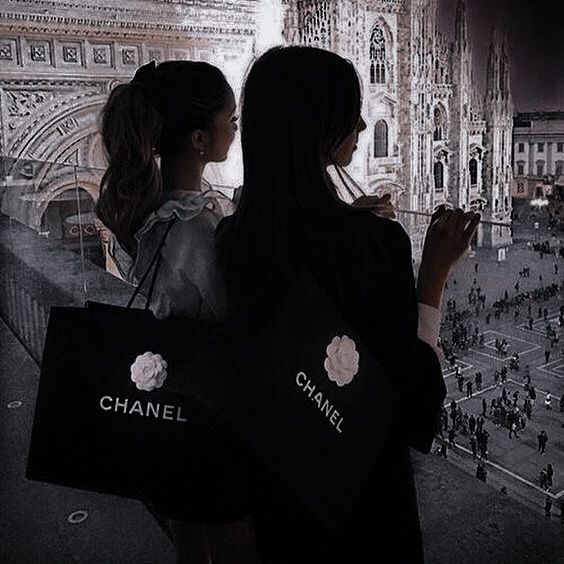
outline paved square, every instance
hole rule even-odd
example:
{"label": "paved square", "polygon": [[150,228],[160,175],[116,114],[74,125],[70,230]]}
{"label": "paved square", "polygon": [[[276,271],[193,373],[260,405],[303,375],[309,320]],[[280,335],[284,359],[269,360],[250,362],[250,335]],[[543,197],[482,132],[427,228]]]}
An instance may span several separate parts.
{"label": "paved square", "polygon": [[[494,253],[479,248],[473,257],[464,257],[449,283],[443,302],[441,338],[453,343],[453,324],[470,336],[477,330],[484,335],[483,345],[452,349],[464,380],[460,391],[453,367],[444,359],[443,374],[447,388],[446,408],[454,399],[466,415],[482,415],[484,399],[486,403],[485,429],[489,432],[487,466],[508,488],[533,501],[533,505],[542,511],[547,492],[540,487],[540,472],[551,463],[554,470],[553,483],[547,494],[555,500],[564,499],[564,411],[560,411],[560,401],[564,391],[564,366],[563,329],[558,320],[563,303],[563,280],[554,267],[554,260],[537,260],[538,254],[523,244],[508,248],[508,261],[499,264]],[[491,406],[492,399],[501,398],[503,386],[513,403],[513,392],[518,392],[516,406],[525,421],[525,427],[511,438],[505,422],[495,421]],[[474,473],[479,459],[473,460],[468,433],[459,428],[455,438],[456,450],[467,461],[461,466]],[[529,297],[501,309],[498,316],[493,315],[492,303],[503,299],[506,291],[509,303],[517,293],[508,291],[519,281],[520,293],[529,292]],[[524,414],[527,374],[536,391],[536,395],[530,421]],[[470,286],[479,287],[486,298],[485,309],[476,312],[470,296]],[[546,430],[548,441],[545,454],[539,453],[537,436],[541,430]],[[506,356],[495,350],[495,339],[505,339],[508,345]],[[507,380],[496,384],[493,376],[503,368],[507,368]],[[516,352],[519,356],[518,370],[509,370],[511,356]],[[456,299],[458,319],[453,323],[452,311],[446,304]],[[479,370],[482,374],[481,390],[477,390],[475,375]],[[527,265],[532,276],[524,278],[518,274]],[[552,397],[551,410],[544,407],[547,393]],[[527,319],[529,314],[534,318],[531,330]],[[554,333],[552,342],[547,331],[548,325]],[[472,384],[471,393],[466,385],[470,380]]]}

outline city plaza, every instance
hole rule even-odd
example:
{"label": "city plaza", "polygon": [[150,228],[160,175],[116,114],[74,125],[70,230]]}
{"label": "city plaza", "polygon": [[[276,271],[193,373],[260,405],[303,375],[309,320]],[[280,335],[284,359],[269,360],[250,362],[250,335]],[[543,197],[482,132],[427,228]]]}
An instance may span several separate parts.
{"label": "city plaza", "polygon": [[[478,249],[463,259],[449,281],[443,298],[442,335],[446,332],[447,301],[455,300],[458,311],[468,308],[472,313],[465,321],[477,326],[484,335],[483,345],[470,345],[465,352],[455,351],[456,361],[454,366],[444,358],[442,364],[447,390],[446,407],[454,399],[462,410],[476,418],[483,413],[482,399],[487,401],[487,409],[484,426],[489,433],[487,462],[488,478],[538,511],[543,512],[547,495],[552,499],[556,510],[564,500],[564,414],[560,409],[560,400],[564,392],[564,354],[561,326],[558,319],[563,301],[563,261],[558,252],[562,244],[562,235],[548,230],[547,222],[540,219],[539,229],[534,230],[534,219],[524,218],[513,223],[515,244],[508,248],[503,262],[495,250]],[[515,391],[519,392],[518,406],[522,411],[527,371],[537,394],[531,418],[517,437],[509,438],[509,427],[494,423],[490,407],[492,398],[500,397],[505,386],[510,399]],[[519,306],[519,316],[514,320],[515,307],[510,306],[507,313],[501,313],[498,321],[492,314],[488,325],[485,316],[492,311],[492,303],[504,297],[505,290],[509,297],[552,284],[559,284],[559,290],[548,300],[526,301]],[[480,459],[472,457],[468,434],[458,433],[455,441],[456,447],[448,450],[449,459],[474,474]],[[476,316],[472,305],[468,304],[468,293],[475,280],[487,297],[486,308]],[[549,462],[555,470],[552,487],[548,491],[540,487],[539,475]],[[540,258],[540,254],[531,249],[533,239],[551,242],[551,253]],[[538,452],[537,435],[544,429],[549,437],[545,455]],[[559,340],[552,349],[546,335],[547,322],[553,328]],[[508,368],[506,383],[495,382],[494,373],[504,366]],[[506,340],[508,347],[505,355],[494,348],[496,340]],[[519,354],[519,370],[509,370],[510,360],[514,353]],[[476,390],[475,375],[479,371],[484,375],[480,390]],[[528,330],[527,307],[531,303],[532,330]],[[464,379],[462,391],[458,387],[456,365]],[[518,273],[528,265],[531,275],[523,278]],[[547,392],[552,397],[550,410],[544,406]],[[473,384],[471,398],[467,392],[466,384],[470,380]],[[547,363],[545,356],[547,349],[551,352]],[[519,282],[519,292],[514,288]],[[539,317],[539,305],[543,313]],[[548,314],[545,321],[544,309]]]}

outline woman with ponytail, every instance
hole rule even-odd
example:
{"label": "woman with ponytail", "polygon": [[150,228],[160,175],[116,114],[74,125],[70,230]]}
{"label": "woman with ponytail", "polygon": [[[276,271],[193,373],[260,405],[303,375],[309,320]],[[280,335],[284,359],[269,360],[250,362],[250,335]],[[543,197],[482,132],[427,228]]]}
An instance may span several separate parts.
{"label": "woman with ponytail", "polygon": [[[172,219],[176,218],[162,246],[151,308],[157,317],[184,316],[209,320],[221,320],[226,314],[225,291],[215,263],[213,243],[216,226],[232,202],[211,189],[203,177],[207,163],[224,161],[237,130],[234,94],[220,69],[204,62],[168,61],[157,66],[153,62],[140,67],[132,80],[113,89],[102,112],[101,131],[109,165],[102,179],[97,211],[100,218],[113,235],[108,251],[123,279],[136,283],[149,265]],[[221,562],[252,562],[241,543],[247,529],[245,522],[210,528],[201,525],[169,521],[178,563],[209,564],[216,553]]]}
{"label": "woman with ponytail", "polygon": [[108,167],[102,179],[97,209],[98,216],[115,237],[110,239],[109,254],[122,278],[134,282],[142,275],[152,258],[170,220],[174,217],[178,219],[169,233],[162,249],[152,308],[157,317],[163,318],[175,315],[211,319],[221,319],[225,313],[224,292],[215,268],[212,243],[215,228],[231,201],[213,190],[202,176],[207,163],[224,161],[237,130],[234,95],[222,72],[208,63],[187,61],[166,61],[157,66],[152,62],[140,67],[132,80],[113,89],[102,113],[101,133],[108,160]]}

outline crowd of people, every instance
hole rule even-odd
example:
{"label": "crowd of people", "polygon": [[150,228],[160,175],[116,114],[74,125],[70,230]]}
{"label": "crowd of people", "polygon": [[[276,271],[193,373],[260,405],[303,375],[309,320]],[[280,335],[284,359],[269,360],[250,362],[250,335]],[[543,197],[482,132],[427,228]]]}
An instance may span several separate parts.
{"label": "crowd of people", "polygon": [[[507,289],[498,300],[491,302],[475,276],[467,296],[468,306],[460,308],[454,296],[447,299],[441,330],[440,345],[450,370],[454,371],[458,391],[468,399],[488,386],[495,386],[496,396],[488,400],[481,398],[481,415],[465,412],[454,399],[443,407],[437,437],[441,439],[435,453],[447,459],[448,448],[463,446],[469,448],[472,458],[477,459],[476,477],[482,481],[487,482],[488,445],[490,434],[486,428],[486,420],[500,429],[506,429],[508,439],[519,438],[533,417],[538,393],[531,380],[531,366],[527,363],[523,368],[519,353],[511,350],[511,343],[502,336],[496,337],[491,344],[485,342],[485,326],[492,324],[492,319],[504,321],[504,317],[512,311],[514,324],[519,325],[525,321],[521,328],[539,333],[539,322],[544,325],[545,348],[544,353],[545,364],[549,363],[551,357],[564,356],[564,347],[558,353],[557,346],[560,341],[558,328],[564,327],[564,305],[559,306],[556,322],[549,318],[549,301],[564,290],[564,282],[543,283],[542,273],[539,277],[539,287],[526,291],[521,289],[521,278],[531,278],[530,266],[525,266],[519,272],[519,277],[514,286],[515,294],[510,296]],[[482,349],[486,346],[492,346],[503,364],[494,368],[486,383],[483,370],[469,373],[458,360],[471,348]],[[553,486],[555,470],[553,463],[548,463],[540,472],[539,477],[534,479],[544,491],[550,492]],[[530,249],[542,258],[552,254],[550,243],[546,241],[529,245]],[[537,454],[546,455],[549,438],[546,430],[542,429],[537,435]],[[523,391],[508,389],[508,378],[512,372],[521,374]],[[544,409],[553,409],[553,396],[548,390],[544,395]],[[549,518],[553,500],[548,495],[544,512]],[[560,412],[564,412],[564,393],[557,402]],[[474,263],[474,275],[479,276],[479,263]],[[556,262],[552,271],[556,277],[560,271]],[[456,280],[452,280],[453,288],[459,290]]]}

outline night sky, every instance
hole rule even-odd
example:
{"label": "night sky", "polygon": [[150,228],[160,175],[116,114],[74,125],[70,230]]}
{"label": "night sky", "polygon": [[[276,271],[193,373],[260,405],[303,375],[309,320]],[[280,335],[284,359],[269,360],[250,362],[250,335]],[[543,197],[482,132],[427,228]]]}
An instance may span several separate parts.
{"label": "night sky", "polygon": [[[491,29],[494,22],[500,23],[507,32],[512,68],[511,77],[513,98],[516,110],[520,111],[555,110],[564,110],[564,13],[564,0],[466,0],[469,32],[474,51],[474,67],[475,79],[479,86],[484,87],[487,60]],[[454,19],[457,0],[438,0],[439,11],[438,15],[439,27],[444,34],[452,39],[454,32]]]}

